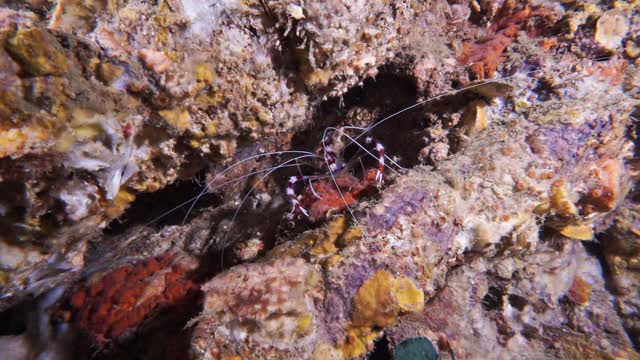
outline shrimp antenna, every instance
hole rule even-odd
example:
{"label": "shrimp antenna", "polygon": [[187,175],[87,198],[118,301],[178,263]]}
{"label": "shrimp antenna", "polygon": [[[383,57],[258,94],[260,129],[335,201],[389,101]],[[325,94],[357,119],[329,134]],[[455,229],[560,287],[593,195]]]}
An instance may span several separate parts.
{"label": "shrimp antenna", "polygon": [[[223,268],[224,256],[224,251],[226,247],[227,239],[232,226],[240,211],[243,205],[251,194],[252,194],[259,184],[263,182],[265,178],[266,178],[270,175],[275,171],[282,168],[289,163],[296,162],[301,159],[306,158],[318,158],[321,156],[311,153],[307,153],[307,154],[295,157],[291,159],[287,160],[276,166],[272,168],[255,183],[243,198],[235,211],[228,228],[226,232],[222,242],[221,259],[221,265]],[[294,163],[293,166],[297,166]]]}
{"label": "shrimp antenna", "polygon": [[254,155],[237,162],[226,168],[221,172],[215,176],[212,180],[208,181],[201,192],[196,196],[188,210],[186,215],[182,222],[182,225],[186,224],[189,215],[195,206],[197,202],[204,194],[208,192],[208,188],[217,180],[226,173],[235,167],[246,162],[262,157],[274,155],[291,154],[313,155],[318,156],[310,152],[306,151],[289,150],[287,151],[277,151]]}

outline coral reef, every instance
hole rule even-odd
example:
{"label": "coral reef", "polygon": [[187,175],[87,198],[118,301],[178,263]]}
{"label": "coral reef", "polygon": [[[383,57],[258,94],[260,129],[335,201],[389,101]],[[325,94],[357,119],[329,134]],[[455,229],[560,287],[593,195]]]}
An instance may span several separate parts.
{"label": "coral reef", "polygon": [[[640,7],[633,1],[437,1],[218,1],[212,0],[50,1],[0,2],[0,312],[0,352],[16,359],[34,357],[243,359],[247,358],[344,359],[374,357],[381,353],[397,358],[637,358],[640,341],[640,217],[637,188],[640,99]],[[345,168],[331,173],[317,145],[332,133],[353,134],[333,145]],[[310,213],[288,218],[287,178],[311,174],[297,185],[299,203]],[[384,154],[364,151],[365,133],[384,144]],[[377,155],[384,159],[384,183],[376,178]]]}
{"label": "coral reef", "polygon": [[[391,60],[403,45],[419,38],[422,31],[405,25],[415,11],[422,11],[424,26],[433,26],[429,9],[440,11],[439,5],[419,4],[410,12],[407,3],[390,6],[384,2],[350,5],[337,3],[303,6],[285,2],[203,2],[164,0],[156,3],[134,2],[61,1],[53,3],[34,1],[3,5],[0,9],[0,60],[2,64],[0,107],[2,118],[0,148],[2,189],[16,196],[2,201],[7,246],[18,246],[26,253],[33,251],[66,263],[83,254],[83,244],[125,211],[139,194],[158,191],[179,180],[190,178],[209,165],[215,171],[248,153],[288,148],[291,130],[302,129],[312,121],[316,105],[328,96],[343,94],[352,86],[377,73],[379,67]],[[8,280],[4,307],[26,295],[45,291],[35,284],[23,281],[25,275],[2,265]],[[30,272],[42,272],[52,265],[41,261],[21,267]],[[433,42],[431,48],[447,53],[445,42]],[[76,275],[60,272],[60,282]],[[415,53],[421,57],[429,52],[420,50]],[[80,266],[66,267],[78,271]],[[326,20],[329,13],[335,21]]]}
{"label": "coral reef", "polygon": [[[366,228],[360,239],[340,248],[335,247],[334,223],[326,230],[277,247],[266,257],[299,256],[314,264],[318,253],[336,253],[322,266],[324,295],[317,328],[304,343],[315,341],[315,358],[334,356],[346,358],[359,357],[371,350],[375,339],[385,334],[392,346],[417,335],[437,340],[440,354],[454,354],[456,358],[495,357],[509,358],[525,352],[533,357],[567,357],[636,356],[604,281],[598,260],[587,254],[580,241],[590,241],[609,220],[607,215],[621,204],[631,184],[632,169],[625,163],[633,157],[633,146],[625,136],[630,118],[618,114],[630,114],[639,103],[623,91],[614,71],[555,79],[555,97],[535,96],[537,83],[551,74],[554,64],[543,63],[540,74],[525,74],[511,78],[509,101],[488,101],[483,107],[487,125],[476,129],[472,139],[463,137],[456,153],[439,162],[435,168],[417,167],[395,179],[361,220]],[[308,350],[293,346],[284,350],[249,337],[249,342],[275,356],[306,356]],[[220,323],[220,317],[203,319],[201,327]],[[514,112],[513,105],[526,98],[526,109]],[[603,101],[593,105],[584,101],[596,96]],[[560,332],[572,335],[562,339],[555,338]],[[592,335],[601,339],[597,344],[588,340]],[[603,66],[616,68],[616,59]],[[466,277],[456,280],[464,272]]]}
{"label": "coral reef", "polygon": [[[540,246],[539,251],[529,257],[505,257],[499,260],[489,262],[484,259],[477,259],[451,272],[448,277],[446,287],[425,306],[425,311],[419,315],[408,316],[387,332],[390,342],[399,341],[408,335],[425,336],[430,339],[446,338],[456,358],[507,358],[524,353],[533,358],[574,358],[631,357],[635,355],[617,318],[611,296],[604,287],[600,267],[596,260],[588,256],[580,244],[569,240],[556,238]],[[590,298],[583,304],[576,304],[571,300],[577,278],[592,287]]]}

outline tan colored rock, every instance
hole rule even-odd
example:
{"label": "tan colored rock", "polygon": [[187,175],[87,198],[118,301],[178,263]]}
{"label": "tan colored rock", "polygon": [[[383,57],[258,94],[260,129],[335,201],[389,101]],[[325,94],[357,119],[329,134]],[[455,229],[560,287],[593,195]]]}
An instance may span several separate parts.
{"label": "tan colored rock", "polygon": [[56,39],[50,34],[39,29],[18,30],[10,39],[7,44],[7,49],[14,59],[19,63],[23,70],[31,74],[39,76],[48,75],[62,75],[68,71],[68,66],[65,57],[60,50]]}
{"label": "tan colored rock", "polygon": [[178,108],[176,109],[163,110],[158,112],[161,117],[179,131],[183,131],[188,129],[191,125],[192,121],[191,117],[189,113],[186,109],[182,108]]}
{"label": "tan colored rock", "polygon": [[618,48],[622,45],[622,41],[629,31],[629,21],[628,17],[624,11],[620,9],[612,9],[605,12],[599,19],[596,26],[595,40],[604,47],[609,50],[614,50]]}
{"label": "tan colored rock", "polygon": [[204,309],[194,334],[194,350],[198,353],[210,353],[243,352],[243,343],[253,343],[273,349],[282,349],[305,346],[303,339],[312,335],[317,322],[313,303],[322,297],[319,287],[322,283],[315,267],[298,258],[285,257],[262,263],[241,265],[215,277],[201,288],[205,292]]}
{"label": "tan colored rock", "polygon": [[162,52],[149,49],[141,49],[138,54],[147,68],[159,74],[166,72],[170,68],[171,62],[167,56]]}

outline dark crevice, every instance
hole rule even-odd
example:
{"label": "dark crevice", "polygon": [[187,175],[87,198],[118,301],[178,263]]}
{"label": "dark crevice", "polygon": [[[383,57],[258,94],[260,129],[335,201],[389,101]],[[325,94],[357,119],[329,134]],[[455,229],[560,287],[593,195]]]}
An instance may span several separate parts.
{"label": "dark crevice", "polygon": [[[322,138],[327,127],[353,126],[365,127],[376,121],[417,102],[417,88],[412,78],[394,74],[388,71],[382,71],[378,78],[365,80],[363,86],[354,88],[342,96],[329,99],[318,105],[310,127],[295,134],[291,142],[291,149],[308,151],[322,155]],[[369,134],[384,145],[387,155],[398,160],[403,167],[411,167],[417,164],[419,151],[423,145],[422,130],[424,126],[424,117],[417,111],[408,111],[377,127]],[[366,169],[377,168],[378,159],[368,154],[357,145],[352,144],[337,149],[340,162],[346,166],[343,170],[362,180]],[[290,222],[285,216],[289,209],[289,205],[286,201],[287,208],[282,207],[272,220],[277,224],[274,234],[265,241],[265,249],[269,249],[280,239],[289,239],[304,231],[317,227],[323,223],[313,224],[302,217]],[[318,158],[301,162],[300,168],[290,168],[274,173],[273,177],[280,196],[284,196],[288,178],[293,175],[329,175],[326,164]],[[364,136],[357,141],[373,154],[378,155],[372,146],[364,144]],[[353,138],[363,133],[359,130],[347,130],[347,134]],[[308,187],[308,183],[298,185],[297,192],[302,193]],[[360,201],[376,195],[374,190],[359,199]],[[392,178],[392,170],[386,169],[387,174]],[[391,167],[399,169],[388,162]]]}
{"label": "dark crevice", "polygon": [[190,359],[191,335],[194,327],[186,327],[187,322],[199,315],[200,307],[198,303],[200,298],[195,300],[164,309],[145,322],[129,337],[98,351],[93,348],[91,340],[85,337],[79,341],[83,346],[75,345],[75,358],[80,359],[160,359]]}
{"label": "dark crevice", "polygon": [[[419,97],[420,93],[415,78],[404,70],[400,70],[393,64],[380,67],[378,76],[364,80],[361,86],[353,88],[342,96],[326,100],[317,107],[311,127],[296,134],[292,141],[292,148],[314,151],[320,149],[321,141],[326,129],[330,127],[352,126],[367,127],[376,124],[374,129],[366,134],[378,139],[385,147],[387,155],[397,160],[402,167],[410,168],[420,164],[435,165],[431,160],[422,158],[421,152],[429,140],[429,130],[436,124],[449,133],[446,141],[450,145],[449,155],[460,150],[458,135],[456,131],[449,131],[460,125],[457,119],[461,112],[471,101],[483,97],[474,89],[457,92],[431,99]],[[355,147],[351,145],[341,154],[345,161],[349,161]],[[362,134],[361,130],[354,129],[346,132],[354,138]],[[365,155],[370,165],[375,159]],[[364,136],[358,140],[364,141]]]}
{"label": "dark crevice", "polygon": [[27,329],[29,314],[35,312],[36,304],[32,301],[24,301],[24,302],[0,312],[0,336],[19,335],[24,333]]}
{"label": "dark crevice", "polygon": [[489,311],[501,311],[503,307],[504,303],[503,299],[504,293],[504,289],[500,287],[496,286],[490,286],[486,295],[482,298],[481,304],[484,310]]}
{"label": "dark crevice", "polygon": [[[627,240],[619,237],[622,236],[615,231],[616,224],[611,227],[603,232],[596,235],[597,239],[596,241],[581,242],[588,253],[597,259],[600,264],[605,282],[605,289],[617,298],[614,304],[617,313],[622,320],[622,325],[635,349],[640,349],[640,330],[635,321],[628,319],[636,315],[630,315],[629,307],[624,310],[620,307],[625,305],[625,299],[631,294],[627,294],[624,285],[624,281],[620,281],[619,277],[633,276],[629,274],[614,274],[613,264],[606,260],[613,255],[620,255],[629,250],[622,244]],[[636,194],[636,197],[639,190],[635,189],[628,195],[628,199],[632,199]],[[634,311],[638,311],[637,307]]]}
{"label": "dark crevice", "polygon": [[527,299],[521,296],[514,294],[509,294],[508,299],[509,304],[513,307],[520,311],[522,311],[524,308],[528,303]]}
{"label": "dark crevice", "polygon": [[[383,71],[375,79],[371,78],[365,80],[362,87],[355,87],[340,97],[329,99],[318,106],[311,127],[297,134],[292,141],[292,148],[310,149],[314,150],[319,148],[325,129],[329,127],[352,126],[365,127],[380,119],[417,102],[417,88],[414,80],[407,76],[403,76]],[[417,131],[422,128],[421,117],[414,111],[408,111],[387,121],[373,130],[369,135],[375,137],[385,145],[389,156],[397,156],[403,159],[402,166],[413,166],[417,160],[417,154],[422,146],[421,137],[416,139]],[[362,132],[358,130],[351,130],[347,132],[351,136],[358,136]]]}
{"label": "dark crevice", "polygon": [[[204,178],[203,172],[191,180],[179,180],[169,185],[162,189],[152,193],[142,193],[137,195],[135,200],[124,213],[119,218],[112,221],[105,230],[105,235],[109,236],[113,236],[122,234],[129,229],[139,225],[151,225],[158,228],[166,226],[182,224],[187,215],[187,212],[192,203],[181,205],[201,193],[203,186],[201,182],[194,180]],[[220,200],[215,194],[204,194],[197,202],[188,216],[192,218],[196,215],[203,209],[218,205]]]}
{"label": "dark crevice", "polygon": [[[410,75],[398,74],[397,68],[380,67],[380,74],[375,78],[366,79],[361,87],[355,87],[340,97],[328,99],[317,106],[311,127],[294,135],[291,141],[291,149],[309,151],[321,154],[322,135],[327,127],[353,126],[366,127],[384,118],[413,105],[419,101],[417,86],[414,79]],[[449,114],[459,111],[472,95],[477,98],[477,94],[463,92],[421,105],[390,118],[368,133],[383,144],[388,156],[397,160],[402,167],[410,168],[421,163],[420,151],[425,145],[425,129],[432,125],[434,118],[441,118],[445,126]],[[202,191],[200,185],[194,181],[179,181],[153,193],[138,194],[137,198],[120,218],[112,222],[106,231],[109,236],[122,234],[125,230],[136,225],[147,224]],[[314,226],[303,219],[295,222],[286,221],[285,216],[287,209],[283,206],[276,211],[262,212],[260,219],[262,223],[273,223],[261,232],[267,249],[274,245],[278,238],[288,238]],[[320,160],[304,161],[299,170],[294,168],[279,170],[271,175],[270,185],[265,185],[271,196],[283,196],[288,177],[301,172],[305,175],[328,175],[326,165]],[[371,156],[354,144],[342,148],[339,156],[347,166],[345,170],[362,179],[364,170],[377,167],[377,158]],[[181,208],[164,216],[153,224],[157,227],[182,224],[190,204]],[[219,197],[208,194],[199,200],[190,218],[195,218],[199,211],[220,205],[222,201]],[[255,223],[256,209],[247,209],[247,203],[238,215],[235,224]],[[249,225],[240,229],[232,229],[230,239],[251,238],[251,231],[264,226]],[[361,130],[351,130],[347,133],[354,138],[361,134]],[[266,159],[264,166],[277,163],[277,158]],[[364,146],[375,155],[371,146]],[[255,196],[250,196],[248,200],[253,203]],[[214,216],[219,221],[225,216]],[[393,171],[387,169],[387,174],[391,175]],[[388,161],[389,166],[399,169]],[[364,145],[364,136],[359,141]]]}
{"label": "dark crevice", "polygon": [[392,359],[392,356],[389,341],[386,334],[374,341],[374,347],[372,351],[367,354],[367,360],[387,360]]}
{"label": "dark crevice", "polygon": [[[327,127],[338,127],[346,125],[365,127],[374,121],[413,104],[417,101],[417,91],[415,82],[408,76],[396,75],[384,70],[380,76],[364,81],[364,86],[352,89],[341,97],[328,99],[317,106],[310,127],[295,134],[292,139],[290,149],[308,151],[322,155],[322,138]],[[292,221],[286,218],[290,205],[284,195],[288,178],[293,175],[328,175],[329,171],[323,161],[319,159],[300,161],[300,168],[290,168],[279,170],[271,175],[267,188],[271,189],[271,196],[278,196],[285,201],[276,211],[263,211],[260,216],[261,223],[274,223],[273,227],[262,225],[260,232],[265,245],[265,251],[277,244],[279,240],[295,238],[299,233],[317,227],[324,222],[312,224],[303,216]],[[417,112],[408,111],[378,127],[370,134],[384,145],[388,156],[399,158],[399,162],[402,166],[409,167],[416,165],[418,161],[417,155],[423,144],[421,130],[424,126],[423,117]],[[371,156],[354,144],[339,149],[340,161],[345,164],[345,171],[362,180],[366,169],[377,168],[378,159]],[[254,209],[241,209],[236,223],[250,224],[242,229],[232,230],[231,238],[250,238],[256,219]],[[286,155],[283,159],[271,158],[266,162],[273,164],[292,158]],[[309,185],[301,183],[295,188],[300,195]],[[357,137],[361,132],[357,130],[347,131],[348,136]],[[376,195],[374,190],[359,199],[360,201]],[[367,150],[377,155],[372,146],[366,146]],[[358,141],[364,145],[364,136]],[[387,175],[393,172],[387,169]],[[391,176],[387,184],[393,180]]]}

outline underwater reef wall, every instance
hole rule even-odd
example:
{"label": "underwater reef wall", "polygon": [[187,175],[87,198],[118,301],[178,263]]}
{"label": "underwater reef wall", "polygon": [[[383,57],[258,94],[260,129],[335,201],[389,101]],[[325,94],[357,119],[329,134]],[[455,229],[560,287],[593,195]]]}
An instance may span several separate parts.
{"label": "underwater reef wall", "polygon": [[[319,359],[381,358],[457,358],[639,358],[640,334],[640,207],[637,187],[640,99],[640,5],[633,1],[473,1],[258,1],[128,0],[64,1],[34,0],[22,2],[0,1],[0,320],[0,350],[17,359],[43,355],[78,358]],[[333,174],[329,159],[342,170]]]}

